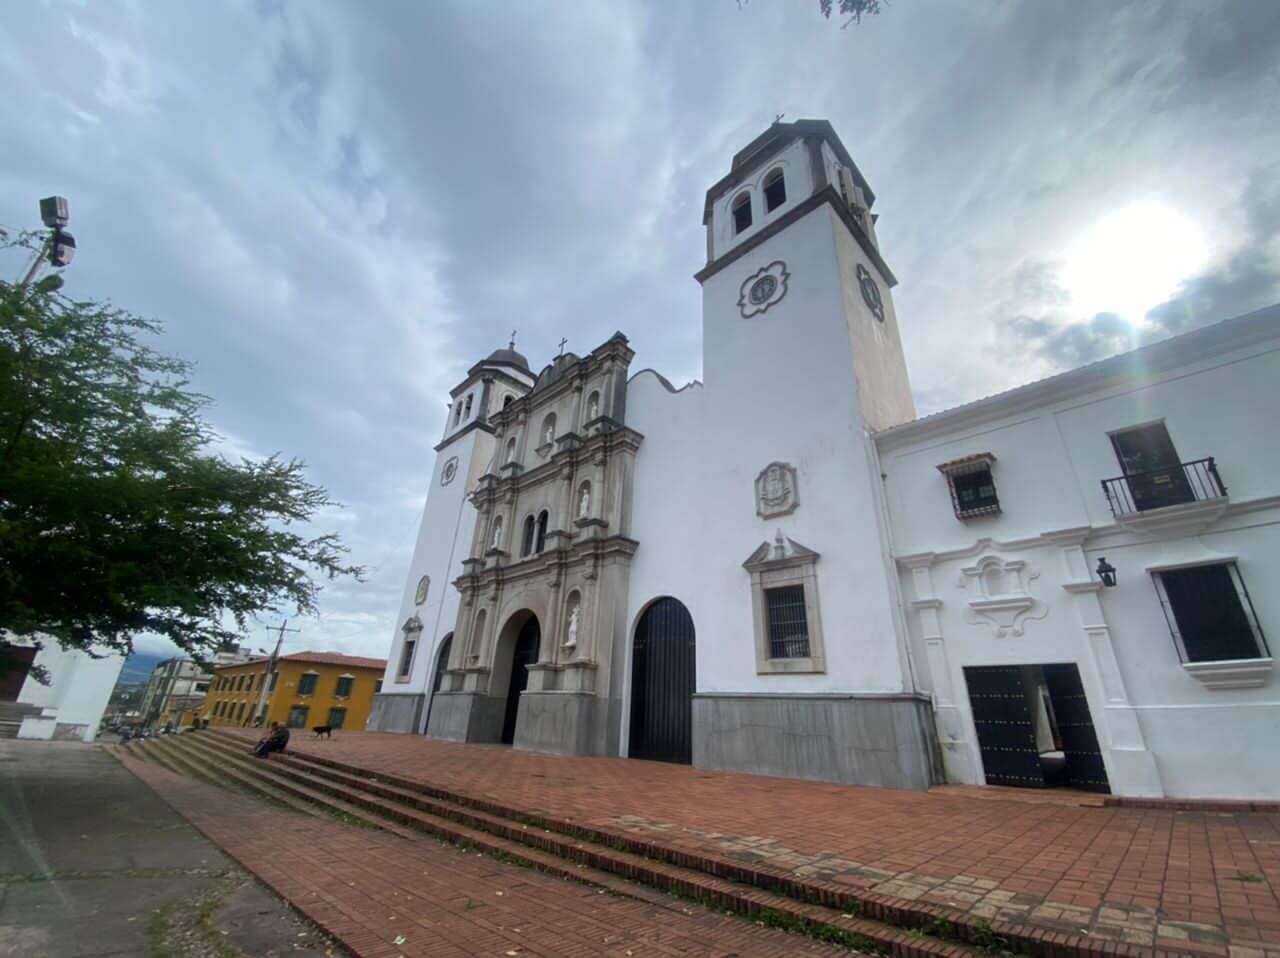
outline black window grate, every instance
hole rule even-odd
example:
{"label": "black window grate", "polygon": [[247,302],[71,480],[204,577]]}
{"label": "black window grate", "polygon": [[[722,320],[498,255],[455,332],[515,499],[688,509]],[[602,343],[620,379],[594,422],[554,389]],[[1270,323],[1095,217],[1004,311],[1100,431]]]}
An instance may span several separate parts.
{"label": "black window grate", "polygon": [[956,516],[960,518],[967,518],[984,515],[998,514],[1001,510],[993,478],[989,467],[949,476]]}
{"label": "black window grate", "polygon": [[775,588],[765,590],[769,636],[769,657],[774,659],[783,658],[806,658],[810,656],[804,585],[795,585]]}
{"label": "black window grate", "polygon": [[311,695],[315,692],[319,676],[315,673],[306,673],[300,677],[299,681],[298,690],[298,695]]}
{"label": "black window grate", "polygon": [[352,691],[354,679],[348,675],[337,679],[335,691],[335,695],[339,697],[350,697]]}

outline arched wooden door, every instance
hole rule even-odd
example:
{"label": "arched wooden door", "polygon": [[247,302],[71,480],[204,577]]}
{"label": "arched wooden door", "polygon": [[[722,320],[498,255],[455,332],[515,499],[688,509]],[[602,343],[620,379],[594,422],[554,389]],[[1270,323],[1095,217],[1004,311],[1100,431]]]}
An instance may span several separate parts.
{"label": "arched wooden door", "polygon": [[695,632],[692,618],[685,606],[677,599],[666,596],[650,605],[638,621],[633,642],[630,738],[630,757],[687,764],[691,762],[692,700],[696,685]]}
{"label": "arched wooden door", "polygon": [[536,616],[530,615],[521,628],[514,647],[501,741],[504,744],[513,744],[518,716],[518,706],[521,693],[526,689],[528,681],[528,667],[536,662],[538,658],[540,641],[540,627]]}
{"label": "arched wooden door", "polygon": [[422,726],[422,733],[426,733],[429,727],[430,714],[435,702],[436,694],[442,687],[445,672],[447,668],[454,633],[448,633],[440,645],[435,664],[435,668],[432,687],[432,694],[427,706],[427,714]]}

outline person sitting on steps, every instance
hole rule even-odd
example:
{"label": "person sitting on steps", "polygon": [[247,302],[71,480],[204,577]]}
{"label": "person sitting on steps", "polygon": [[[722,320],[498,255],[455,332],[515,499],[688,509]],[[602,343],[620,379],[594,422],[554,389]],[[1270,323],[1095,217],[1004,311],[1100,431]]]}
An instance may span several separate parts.
{"label": "person sitting on steps", "polygon": [[266,760],[272,752],[283,752],[287,746],[290,736],[288,729],[276,722],[271,722],[271,732],[259,741],[251,753]]}

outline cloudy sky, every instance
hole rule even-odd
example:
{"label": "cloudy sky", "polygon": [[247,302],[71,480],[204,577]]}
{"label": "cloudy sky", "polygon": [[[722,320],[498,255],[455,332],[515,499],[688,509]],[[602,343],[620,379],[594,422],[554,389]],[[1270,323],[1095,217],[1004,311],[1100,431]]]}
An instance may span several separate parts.
{"label": "cloudy sky", "polygon": [[700,376],[700,304],[693,273],[704,263],[701,199],[737,151],[777,115],[830,119],[878,195],[880,246],[899,279],[896,301],[919,411],[932,412],[1180,330],[1280,301],[1280,2],[895,0],[883,15],[847,29],[820,17],[817,0],[546,2],[207,2],[105,0],[13,4],[0,37],[0,227],[37,226],[36,198],[54,192],[69,196],[80,256],[67,275],[69,293],[113,301],[167,325],[161,348],[197,362],[196,387],[217,400],[209,414],[230,453],[297,455],[346,508],[323,517],[368,569],[367,581],[327,587],[320,616],[286,646],[386,654],[450,386],[517,328],[519,348],[541,365],[563,335],[581,353],[621,329],[637,351],[636,369],[651,365],[678,383]]}

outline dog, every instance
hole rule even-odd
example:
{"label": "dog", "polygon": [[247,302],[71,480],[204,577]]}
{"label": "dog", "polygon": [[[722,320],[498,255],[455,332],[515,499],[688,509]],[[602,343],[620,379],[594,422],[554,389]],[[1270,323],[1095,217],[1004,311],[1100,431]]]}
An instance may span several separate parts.
{"label": "dog", "polygon": [[318,738],[322,736],[330,739],[334,727],[331,725],[321,725],[313,727],[314,737]]}

